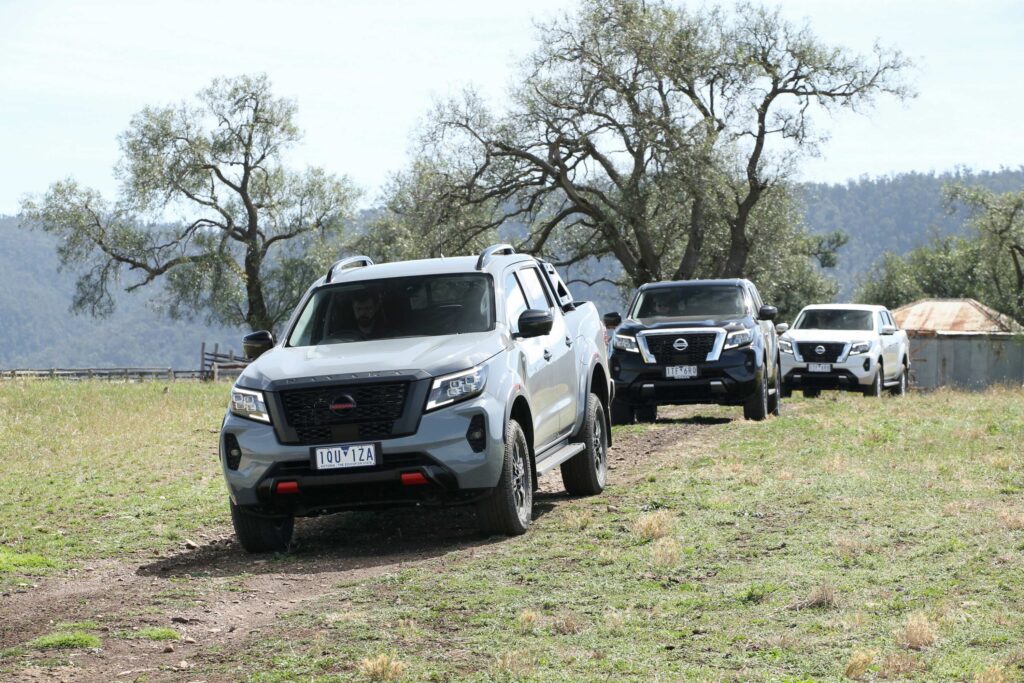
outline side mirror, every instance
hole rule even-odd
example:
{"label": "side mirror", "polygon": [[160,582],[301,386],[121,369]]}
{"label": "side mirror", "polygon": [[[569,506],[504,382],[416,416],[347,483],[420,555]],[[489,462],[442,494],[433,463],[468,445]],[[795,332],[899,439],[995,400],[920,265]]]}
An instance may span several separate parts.
{"label": "side mirror", "polygon": [[617,312],[605,313],[603,317],[603,322],[606,328],[617,328],[622,322],[622,316]]}
{"label": "side mirror", "polygon": [[521,314],[518,320],[518,325],[519,331],[517,336],[520,338],[529,338],[541,336],[548,334],[551,330],[553,325],[553,315],[549,310],[529,309]]}
{"label": "side mirror", "polygon": [[778,310],[776,307],[767,305],[762,305],[758,312],[758,319],[771,321],[777,316]]}
{"label": "side mirror", "polygon": [[247,335],[243,338],[243,349],[245,357],[251,361],[256,359],[274,346],[274,339],[272,333],[264,330],[251,333]]}
{"label": "side mirror", "polygon": [[789,330],[789,325],[785,323],[780,323],[775,326],[776,333],[780,335],[783,334]]}
{"label": "side mirror", "polygon": [[883,325],[880,331],[880,334],[885,336],[894,335],[897,330],[895,326],[891,325]]}

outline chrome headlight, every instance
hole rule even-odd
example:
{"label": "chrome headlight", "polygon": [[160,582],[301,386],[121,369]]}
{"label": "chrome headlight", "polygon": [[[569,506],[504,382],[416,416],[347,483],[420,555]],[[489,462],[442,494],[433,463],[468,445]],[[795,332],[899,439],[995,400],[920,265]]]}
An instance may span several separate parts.
{"label": "chrome headlight", "polygon": [[245,418],[266,423],[271,423],[263,392],[233,387],[231,393],[229,409],[232,414]]}
{"label": "chrome headlight", "polygon": [[778,344],[780,352],[789,354],[793,354],[793,349],[792,342],[787,339],[779,339]]}
{"label": "chrome headlight", "polygon": [[870,349],[871,343],[867,341],[862,341],[860,342],[854,342],[851,347],[849,355],[857,355],[867,353]]}
{"label": "chrome headlight", "polygon": [[736,331],[728,334],[724,347],[725,349],[729,349],[751,344],[753,340],[753,331],[745,328],[744,330]]}
{"label": "chrome headlight", "polygon": [[483,391],[486,382],[487,374],[487,366],[478,366],[467,370],[436,378],[432,384],[426,406],[427,411],[435,409],[477,396]]}
{"label": "chrome headlight", "polygon": [[625,351],[634,352],[638,352],[639,350],[635,337],[628,336],[617,334],[613,334],[612,344],[613,348]]}

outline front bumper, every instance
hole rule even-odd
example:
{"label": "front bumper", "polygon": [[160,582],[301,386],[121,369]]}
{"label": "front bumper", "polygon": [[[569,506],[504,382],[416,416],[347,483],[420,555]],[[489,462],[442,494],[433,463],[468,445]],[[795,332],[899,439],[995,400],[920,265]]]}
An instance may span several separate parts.
{"label": "front bumper", "polygon": [[841,362],[829,363],[831,370],[827,372],[810,372],[808,362],[798,361],[792,354],[781,353],[781,366],[784,385],[790,389],[832,389],[860,391],[872,384],[877,370],[877,364],[868,353],[847,357]]}
{"label": "front bumper", "polygon": [[[457,502],[470,499],[497,484],[503,461],[504,404],[486,394],[478,398],[422,415],[416,433],[408,436],[373,441],[377,446],[377,464],[373,466],[323,471],[314,470],[312,455],[314,446],[280,444],[273,426],[227,414],[221,430],[220,461],[231,499],[239,506],[300,515],[316,514],[325,511],[434,502]],[[467,438],[471,422],[475,416],[483,416],[485,436],[483,450],[475,453]],[[241,454],[236,467],[230,467],[228,456],[229,435],[236,441]],[[282,493],[277,487],[282,482],[294,482],[298,493]],[[418,474],[422,477],[408,477],[403,484],[403,475]]]}
{"label": "front bumper", "polygon": [[611,357],[611,372],[615,386],[615,398],[631,405],[673,405],[714,403],[728,405],[744,404],[758,388],[758,355],[750,346],[723,351],[717,361],[697,363],[698,377],[687,379],[669,379],[666,375],[666,365],[645,363],[638,353],[616,350]]}

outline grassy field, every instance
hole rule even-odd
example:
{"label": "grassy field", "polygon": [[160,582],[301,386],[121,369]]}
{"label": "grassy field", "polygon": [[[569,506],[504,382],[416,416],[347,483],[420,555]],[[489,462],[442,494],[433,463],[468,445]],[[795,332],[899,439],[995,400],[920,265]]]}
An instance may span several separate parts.
{"label": "grassy field", "polygon": [[224,519],[226,494],[217,462],[217,434],[226,404],[227,384],[174,383],[119,384],[104,382],[76,382],[25,381],[0,383],[0,584],[26,581],[77,560],[100,559],[161,550]]}
{"label": "grassy field", "polygon": [[[1022,680],[1024,658],[1024,391],[994,390],[983,394],[937,393],[877,402],[853,395],[787,402],[783,417],[758,424],[739,421],[736,411],[715,408],[681,411],[657,425],[618,430],[620,440],[698,424],[697,435],[611,472],[612,487],[593,499],[544,498],[535,525],[526,536],[411,564],[370,578],[331,581],[314,599],[299,601],[258,632],[193,659],[188,680],[317,681],[776,681],[906,680],[993,683]],[[72,385],[0,383],[0,534],[0,578],[27,583],[90,560],[153,553],[191,534],[225,529],[224,496],[213,453],[225,386]],[[98,633],[80,624],[65,632],[69,644]],[[45,645],[35,641],[17,652],[30,658]]]}

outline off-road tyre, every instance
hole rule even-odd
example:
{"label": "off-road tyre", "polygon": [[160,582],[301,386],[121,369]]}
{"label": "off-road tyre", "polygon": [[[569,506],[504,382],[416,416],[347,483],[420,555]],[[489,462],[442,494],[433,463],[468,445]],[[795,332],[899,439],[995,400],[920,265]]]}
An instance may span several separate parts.
{"label": "off-road tyre", "polygon": [[812,399],[820,397],[821,393],[821,389],[802,389],[803,397],[808,399]]}
{"label": "off-road tyre", "polygon": [[757,374],[757,387],[752,395],[744,405],[743,410],[745,419],[756,421],[761,421],[767,418],[769,413],[766,365],[762,365],[762,367]]}
{"label": "off-road tyre", "polygon": [[607,452],[608,448],[607,431],[602,404],[595,394],[588,395],[584,424],[574,441],[585,444],[585,449],[562,464],[561,473],[565,490],[572,496],[587,496],[600,494],[603,490],[607,479]]}
{"label": "off-road tyre", "polygon": [[237,506],[234,502],[230,500],[230,508],[232,521],[236,537],[243,549],[249,553],[285,552],[289,549],[294,529],[294,518],[290,516],[265,516],[252,514]]}
{"label": "off-road tyre", "polygon": [[479,524],[482,532],[489,535],[498,534],[513,536],[525,533],[529,527],[532,520],[533,494],[533,482],[530,452],[524,433],[516,420],[511,419],[506,422],[505,431],[505,443],[502,469],[497,486],[477,503]]}
{"label": "off-road tyre", "polygon": [[877,367],[876,373],[871,385],[863,390],[865,396],[872,398],[881,398],[884,394],[884,369],[883,364],[880,360]]}
{"label": "off-road tyre", "polygon": [[909,371],[905,363],[903,365],[898,384],[890,390],[893,396],[899,397],[906,396],[910,390]]}

